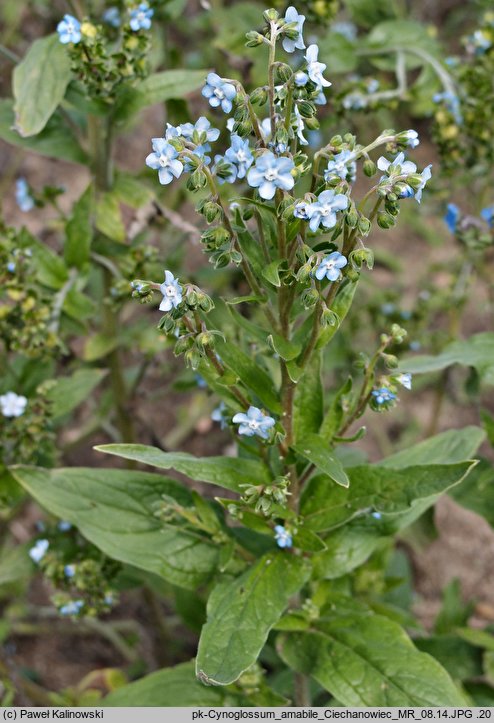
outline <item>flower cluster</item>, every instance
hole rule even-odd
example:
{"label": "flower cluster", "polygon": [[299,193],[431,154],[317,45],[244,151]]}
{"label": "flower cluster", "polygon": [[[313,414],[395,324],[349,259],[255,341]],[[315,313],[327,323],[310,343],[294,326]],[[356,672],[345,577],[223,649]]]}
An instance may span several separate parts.
{"label": "flower cluster", "polygon": [[394,160],[390,161],[383,156],[378,159],[377,166],[379,170],[383,171],[387,174],[381,178],[380,185],[385,192],[397,192],[398,198],[414,197],[417,202],[420,203],[423,190],[427,182],[432,176],[431,170],[432,164],[429,164],[419,175],[417,172],[417,166],[413,162],[406,160],[404,153],[399,153]]}

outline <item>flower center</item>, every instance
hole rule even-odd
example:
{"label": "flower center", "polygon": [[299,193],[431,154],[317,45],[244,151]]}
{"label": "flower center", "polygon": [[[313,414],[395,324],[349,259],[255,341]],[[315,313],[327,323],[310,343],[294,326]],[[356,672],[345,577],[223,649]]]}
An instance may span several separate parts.
{"label": "flower center", "polygon": [[169,285],[165,287],[165,295],[168,297],[175,297],[177,292],[175,287],[173,285]]}
{"label": "flower center", "polygon": [[75,27],[72,21],[68,21],[67,24],[67,28],[66,32],[70,35],[71,35],[74,33]]}
{"label": "flower center", "polygon": [[326,261],[325,265],[328,271],[334,268],[335,266],[335,261],[333,260],[328,260],[330,261]]}
{"label": "flower center", "polygon": [[169,164],[169,158],[166,156],[162,154],[159,157],[159,161],[160,165],[162,168],[166,168]]}
{"label": "flower center", "polygon": [[322,216],[327,216],[331,213],[332,209],[331,206],[327,206],[327,205],[322,207],[320,212]]}
{"label": "flower center", "polygon": [[142,23],[145,19],[146,21],[146,15],[144,11],[139,11],[137,17],[139,23]]}
{"label": "flower center", "polygon": [[225,95],[221,88],[216,88],[214,91],[214,95],[219,99],[221,100],[225,98]]}
{"label": "flower center", "polygon": [[239,163],[242,163],[246,161],[246,156],[245,151],[241,150],[240,149],[237,153],[237,159]]}
{"label": "flower center", "polygon": [[265,172],[265,179],[268,181],[274,181],[278,176],[278,171],[275,169],[270,169]]}
{"label": "flower center", "polygon": [[251,420],[248,424],[249,428],[254,430],[258,429],[259,425],[259,422],[255,420]]}

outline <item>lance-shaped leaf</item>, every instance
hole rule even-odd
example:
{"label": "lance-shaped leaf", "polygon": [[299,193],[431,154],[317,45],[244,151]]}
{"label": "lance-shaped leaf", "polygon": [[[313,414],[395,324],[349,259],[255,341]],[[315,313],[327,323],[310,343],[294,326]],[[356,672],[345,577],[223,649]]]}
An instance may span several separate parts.
{"label": "lance-shaped leaf", "polygon": [[114,559],[157,574],[173,584],[192,589],[208,581],[216,568],[219,549],[206,537],[179,527],[161,522],[155,514],[164,494],[183,506],[193,506],[191,495],[180,483],[163,476],[132,470],[77,468],[50,470],[40,468],[17,466],[12,469],[15,479],[49,512],[76,525],[83,535],[105,553]]}
{"label": "lance-shaped leaf", "polygon": [[90,249],[93,235],[92,214],[94,198],[94,191],[92,183],[74,205],[71,217],[66,225],[66,237],[64,245],[64,256],[67,266],[74,266],[80,269],[89,261]]}
{"label": "lance-shaped leaf", "polygon": [[214,707],[223,706],[223,690],[205,686],[195,679],[194,662],[190,661],[171,668],[166,668],[152,673],[111,693],[100,703],[105,706],[120,707],[139,706],[143,705],[155,707],[175,707],[186,706],[195,707],[199,706]]}
{"label": "lance-shaped leaf", "polygon": [[22,137],[34,136],[42,130],[62,100],[71,77],[71,64],[66,48],[61,45],[57,34],[53,34],[37,40],[33,43],[24,59],[15,68],[13,74],[13,90],[15,101],[14,108],[16,129]]}
{"label": "lance-shaped leaf", "polygon": [[416,465],[451,464],[469,459],[473,457],[484,440],[486,435],[482,428],[472,425],[459,429],[452,429],[429,438],[394,454],[380,461],[378,465],[390,468],[399,469]]}
{"label": "lance-shaped leaf", "polygon": [[336,487],[329,478],[319,474],[311,479],[303,492],[301,506],[305,526],[317,532],[334,528],[356,517],[375,511],[387,516],[407,513],[425,501],[429,507],[439,495],[460,482],[476,464],[473,460],[450,465],[427,465],[410,467],[400,470],[368,465],[349,468],[347,472],[350,480],[349,488]]}
{"label": "lance-shaped leaf", "polygon": [[349,478],[340,461],[333,455],[328,443],[315,434],[306,435],[299,443],[293,445],[293,449],[301,456],[307,460],[339,486],[348,487],[350,483]]}
{"label": "lance-shaped leaf", "polygon": [[207,605],[208,620],[202,631],[196,662],[196,669],[199,679],[208,684],[227,685],[233,682],[251,665],[256,661],[271,629],[282,615],[292,595],[299,591],[310,575],[310,568],[307,562],[288,553],[274,551],[264,555],[257,563],[235,580],[219,584],[212,592]]}
{"label": "lance-shaped leaf", "polygon": [[295,389],[293,409],[293,424],[295,441],[298,441],[305,437],[309,434],[318,432],[322,422],[323,416],[323,391],[321,379],[321,353],[315,353]]}
{"label": "lance-shaped leaf", "polygon": [[173,469],[197,481],[208,482],[232,491],[241,492],[241,485],[246,484],[258,485],[270,481],[269,469],[259,462],[252,460],[224,457],[195,457],[187,453],[176,452],[168,453],[164,452],[158,448],[139,444],[108,444],[94,447],[96,450],[153,466],[162,469]]}
{"label": "lance-shaped leaf", "polygon": [[107,374],[107,370],[94,368],[87,369],[79,369],[70,376],[64,377],[60,376],[56,381],[54,386],[49,389],[47,396],[52,404],[52,413],[55,418],[62,416],[68,413],[84,401],[87,400],[91,393]]}
{"label": "lance-shaped leaf", "polygon": [[333,618],[330,622],[321,621],[314,630],[284,634],[279,645],[279,651],[284,661],[297,672],[312,676],[342,704],[349,707],[364,706],[465,706],[466,701],[442,666],[430,656],[417,650],[402,628],[387,618],[377,615],[349,615]]}

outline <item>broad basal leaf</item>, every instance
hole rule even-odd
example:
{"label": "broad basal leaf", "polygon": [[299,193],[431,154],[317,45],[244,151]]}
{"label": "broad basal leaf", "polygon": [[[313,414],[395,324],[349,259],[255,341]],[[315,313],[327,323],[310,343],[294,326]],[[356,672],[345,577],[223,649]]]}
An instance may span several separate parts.
{"label": "broad basal leaf", "polygon": [[466,701],[441,665],[429,655],[419,652],[401,627],[387,618],[380,616],[348,615],[317,623],[317,628],[310,631],[287,633],[283,635],[279,648],[283,660],[296,671],[312,676],[342,704],[349,707],[358,706],[464,706]]}
{"label": "broad basal leaf", "polygon": [[193,589],[207,581],[217,567],[218,548],[206,537],[160,521],[155,514],[157,505],[165,494],[181,505],[192,506],[191,494],[178,482],[162,476],[138,471],[84,468],[76,468],[53,470],[19,466],[11,469],[15,478],[40,504],[53,514],[74,524],[86,538],[114,559],[157,574],[173,584]]}
{"label": "broad basal leaf", "polygon": [[15,122],[16,129],[22,137],[34,136],[42,130],[62,100],[71,77],[71,63],[66,49],[60,42],[57,34],[53,34],[37,40],[32,44],[25,57],[15,68],[13,74],[13,83]]}
{"label": "broad basal leaf", "polygon": [[205,457],[201,458],[185,453],[175,452],[167,453],[157,448],[138,444],[111,444],[94,447],[97,450],[105,453],[112,454],[163,469],[174,469],[194,480],[208,482],[241,493],[241,484],[253,484],[257,485],[270,480],[269,472],[267,468],[259,462],[252,460],[224,457]]}
{"label": "broad basal leaf", "polygon": [[196,662],[196,669],[199,679],[208,684],[225,685],[233,682],[251,665],[256,661],[271,629],[281,616],[287,606],[290,599],[304,584],[310,573],[310,567],[304,560],[282,552],[275,551],[265,555],[253,566],[234,581],[221,583],[211,593],[207,606],[208,620],[202,631]]}

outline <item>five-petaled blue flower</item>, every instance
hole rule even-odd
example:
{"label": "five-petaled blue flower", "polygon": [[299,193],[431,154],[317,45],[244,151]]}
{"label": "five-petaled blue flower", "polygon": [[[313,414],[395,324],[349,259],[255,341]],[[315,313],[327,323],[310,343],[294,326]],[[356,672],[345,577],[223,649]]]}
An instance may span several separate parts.
{"label": "five-petaled blue flower", "polygon": [[380,406],[388,404],[396,399],[396,395],[392,392],[386,387],[382,387],[371,392],[376,404]]}
{"label": "five-petaled blue flower", "polygon": [[327,81],[322,74],[327,67],[325,63],[318,62],[319,47],[315,44],[311,44],[307,49],[305,57],[307,64],[307,72],[311,81],[320,87],[327,87],[331,86],[331,82]]}
{"label": "five-petaled blue flower", "polygon": [[230,113],[232,109],[232,102],[236,95],[236,89],[234,85],[224,80],[214,72],[210,72],[207,76],[205,85],[202,90],[202,95],[209,100],[209,104],[213,107],[217,107],[221,106],[222,110],[226,113]]}
{"label": "five-petaled blue flower", "polygon": [[302,35],[305,16],[298,13],[295,7],[291,6],[287,8],[284,19],[285,23],[297,23],[298,37],[294,40],[287,37],[284,37],[282,41],[282,45],[285,51],[289,53],[293,53],[297,49],[303,50],[306,47]]}
{"label": "five-petaled blue flower", "polygon": [[325,278],[333,282],[338,280],[341,276],[341,269],[347,265],[347,258],[340,253],[335,251],[324,258],[316,270],[314,275],[319,280]]}
{"label": "five-petaled blue flower", "polygon": [[214,409],[211,414],[211,420],[219,423],[222,430],[227,427],[227,419],[225,418],[226,406],[222,400],[219,405],[219,406]]}
{"label": "five-petaled blue flower", "polygon": [[416,173],[417,169],[416,164],[410,161],[406,160],[403,152],[400,152],[395,158],[395,159],[391,161],[382,156],[377,160],[377,167],[389,175],[398,174],[401,176],[406,176]]}
{"label": "five-petaled blue flower", "polygon": [[309,219],[309,227],[314,233],[321,225],[328,229],[334,227],[337,222],[336,211],[347,209],[348,203],[348,197],[343,194],[336,194],[334,190],[323,191],[317,198],[317,201],[308,206],[307,212]]}
{"label": "five-petaled blue flower", "polygon": [[275,424],[275,419],[265,414],[258,408],[251,405],[246,413],[236,413],[232,419],[233,423],[239,424],[239,434],[251,437],[255,435],[265,439],[269,439],[269,434],[268,430],[272,428]]}
{"label": "five-petaled blue flower", "polygon": [[39,539],[35,544],[29,551],[29,555],[32,561],[38,564],[42,559],[46,553],[49,547],[49,541],[46,539]]}
{"label": "five-petaled blue flower", "polygon": [[79,43],[81,39],[81,24],[76,18],[69,14],[65,14],[62,20],[57,24],[57,31],[59,35],[59,39],[62,44],[74,43],[75,44]]}
{"label": "five-petaled blue flower", "polygon": [[21,177],[16,180],[16,188],[15,195],[16,201],[18,206],[22,212],[29,212],[33,208],[35,204],[34,200],[30,194],[28,185],[25,179]]}
{"label": "five-petaled blue flower", "polygon": [[154,152],[149,154],[146,159],[146,165],[155,170],[159,170],[159,182],[163,185],[169,184],[174,178],[178,178],[182,173],[184,168],[183,163],[178,158],[178,152],[165,138],[154,138],[152,141],[152,147]]}
{"label": "five-petaled blue flower", "polygon": [[251,187],[259,189],[259,195],[264,199],[269,200],[273,198],[277,188],[287,191],[292,189],[294,185],[294,179],[290,172],[294,169],[294,161],[287,157],[276,157],[271,151],[267,151],[257,158],[255,165],[248,171],[247,178],[248,182]]}
{"label": "five-petaled blue flower", "polygon": [[480,215],[486,222],[491,229],[494,225],[494,206],[490,206],[492,207],[487,207],[481,210]]}
{"label": "five-petaled blue flower", "polygon": [[447,206],[447,210],[443,220],[451,233],[453,234],[456,232],[458,220],[460,215],[460,211],[457,205],[450,202]]}
{"label": "five-petaled blue flower", "polygon": [[67,603],[60,607],[59,613],[64,616],[76,615],[80,613],[80,612],[84,606],[84,601],[79,599],[77,600],[71,601]]}
{"label": "five-petaled blue flower", "polygon": [[160,286],[160,290],[163,295],[163,299],[158,310],[167,312],[176,307],[182,302],[182,288],[177,280],[169,270],[165,270],[165,281]]}
{"label": "five-petaled blue flower", "polygon": [[71,564],[68,564],[64,566],[64,575],[68,578],[72,578],[75,576],[76,568],[75,570],[75,565]]}
{"label": "five-petaled blue flower", "polygon": [[324,177],[326,181],[329,181],[332,176],[337,176],[342,180],[346,180],[348,175],[353,183],[355,179],[356,173],[356,162],[354,159],[354,154],[348,150],[342,150],[339,154],[335,155],[333,159],[328,162],[328,165],[324,173]]}
{"label": "five-petaled blue flower", "polygon": [[69,521],[61,520],[58,524],[57,526],[58,530],[62,532],[66,532],[72,529],[72,525]]}
{"label": "five-petaled blue flower", "polygon": [[0,396],[0,410],[3,416],[9,418],[18,417],[23,415],[27,406],[28,400],[25,396],[19,395],[12,391],[10,391]]}
{"label": "five-petaled blue flower", "polygon": [[150,8],[147,2],[141,2],[138,7],[131,10],[129,24],[131,29],[135,32],[142,30],[149,30],[151,27],[151,19],[154,14],[154,10]]}
{"label": "five-petaled blue flower", "polygon": [[225,151],[225,158],[237,167],[237,175],[239,179],[244,178],[254,159],[250,149],[248,139],[244,140],[239,136],[234,133],[231,137],[231,146]]}
{"label": "five-petaled blue flower", "polygon": [[397,375],[393,378],[395,379],[397,383],[401,384],[405,389],[410,390],[412,389],[412,377],[411,373],[402,373]]}
{"label": "five-petaled blue flower", "polygon": [[[220,134],[219,129],[211,128],[211,123],[206,117],[202,116],[194,124],[190,123],[181,124],[177,128],[182,136],[187,139],[195,142],[193,137],[196,135],[200,138],[202,143],[203,135],[201,134],[205,134],[205,141],[209,143],[217,140]],[[206,150],[210,150],[209,146]]]}
{"label": "five-petaled blue flower", "polygon": [[102,17],[102,20],[109,25],[114,28],[120,27],[121,23],[120,11],[118,7],[112,6],[105,11]]}
{"label": "five-petaled blue flower", "polygon": [[290,533],[286,530],[284,526],[280,525],[276,525],[274,529],[275,529],[275,538],[277,545],[281,548],[288,548],[292,547],[293,543],[292,537]]}
{"label": "five-petaled blue flower", "polygon": [[432,176],[431,170],[432,164],[429,164],[422,172],[420,175],[421,176],[421,180],[420,184],[418,188],[415,192],[415,198],[418,203],[420,203],[422,198],[422,193],[425,186],[427,182]]}

